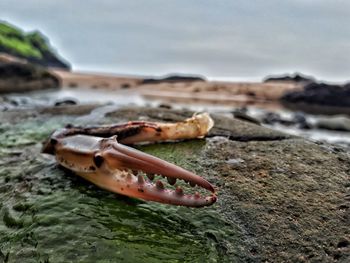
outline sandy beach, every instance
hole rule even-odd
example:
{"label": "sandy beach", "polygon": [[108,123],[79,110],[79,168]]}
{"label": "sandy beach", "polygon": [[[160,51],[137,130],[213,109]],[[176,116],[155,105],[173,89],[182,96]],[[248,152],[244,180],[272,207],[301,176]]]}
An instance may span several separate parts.
{"label": "sandy beach", "polygon": [[254,103],[261,103],[278,101],[285,92],[297,90],[301,90],[302,86],[296,83],[290,82],[235,82],[213,81],[179,81],[175,82],[159,81],[158,83],[146,84],[143,83],[144,78],[136,76],[121,76],[108,74],[94,73],[72,72],[60,70],[52,70],[61,80],[62,88],[75,88],[73,87],[113,90],[130,90],[149,99],[160,99],[166,101],[197,102],[204,102],[217,104],[220,103],[228,103],[232,102],[245,104]]}

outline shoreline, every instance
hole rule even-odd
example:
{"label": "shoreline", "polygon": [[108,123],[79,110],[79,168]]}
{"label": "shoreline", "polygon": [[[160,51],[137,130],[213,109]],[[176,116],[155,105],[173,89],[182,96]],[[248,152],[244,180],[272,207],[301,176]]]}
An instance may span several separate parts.
{"label": "shoreline", "polygon": [[300,90],[302,89],[302,85],[295,83],[276,82],[271,83],[259,82],[244,82],[212,81],[208,80],[204,81],[182,81],[170,82],[160,80],[158,83],[146,84],[143,83],[144,77],[138,76],[122,76],[99,73],[73,72],[54,69],[50,70],[61,79],[62,87],[77,88],[87,88],[113,90],[130,89],[143,96],[151,98],[164,99],[185,100],[215,102],[238,102],[251,103],[255,102],[259,103],[273,101],[278,101],[285,92]]}

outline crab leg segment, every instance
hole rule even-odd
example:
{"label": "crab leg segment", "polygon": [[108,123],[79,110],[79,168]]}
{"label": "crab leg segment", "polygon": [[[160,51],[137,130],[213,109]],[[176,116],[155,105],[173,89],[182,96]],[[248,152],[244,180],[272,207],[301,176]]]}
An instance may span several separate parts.
{"label": "crab leg segment", "polygon": [[[123,144],[133,144],[143,142],[153,142],[170,141],[188,139],[201,138],[205,136],[209,131],[213,127],[214,123],[208,113],[202,113],[196,115],[181,122],[173,123],[148,122],[142,121],[131,121],[125,124],[110,125],[94,127],[77,127],[69,126],[63,129],[55,131],[52,135],[50,139],[58,139],[79,134],[99,137],[104,138],[108,138],[113,136],[117,136],[119,142]],[[49,153],[53,152],[53,146],[49,141],[44,144],[43,152]]]}
{"label": "crab leg segment", "polygon": [[198,114],[181,122],[175,123],[149,123],[145,122],[143,127],[137,134],[123,138],[119,138],[119,141],[124,144],[132,144],[140,142],[154,142],[174,140],[178,140],[200,138],[204,137],[213,126],[215,124],[207,112],[202,114]]}

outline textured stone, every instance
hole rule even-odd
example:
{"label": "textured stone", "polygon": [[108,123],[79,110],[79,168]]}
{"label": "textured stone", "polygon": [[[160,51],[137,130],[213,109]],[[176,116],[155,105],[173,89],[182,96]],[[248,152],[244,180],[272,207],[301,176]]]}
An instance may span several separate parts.
{"label": "textured stone", "polygon": [[[246,122],[215,115],[216,125],[206,139],[138,146],[139,149],[177,164],[201,175],[218,187],[218,202],[213,206],[202,209],[191,209],[144,202],[108,193],[57,167],[54,161],[40,154],[41,142],[55,129],[69,123],[78,123],[89,111],[74,110],[79,106],[65,106],[58,109],[17,112],[1,112],[0,124],[0,258],[9,262],[36,262],[40,261],[59,262],[75,261],[92,262],[105,261],[146,262],[348,262],[350,258],[350,204],[350,155],[344,149],[326,144],[316,144],[298,137],[294,137]],[[145,108],[125,108],[116,110],[90,122],[90,124],[103,124],[132,120],[178,121],[190,116],[192,112]]]}

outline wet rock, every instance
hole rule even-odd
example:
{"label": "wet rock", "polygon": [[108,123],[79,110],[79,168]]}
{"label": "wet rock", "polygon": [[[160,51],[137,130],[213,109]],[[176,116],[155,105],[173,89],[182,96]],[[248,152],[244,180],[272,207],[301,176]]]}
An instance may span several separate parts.
{"label": "wet rock", "polygon": [[315,124],[316,127],[318,128],[331,130],[342,131],[350,131],[350,118],[345,116],[334,116],[336,117],[332,117],[318,118]]}
{"label": "wet rock", "polygon": [[54,104],[54,106],[61,106],[74,105],[78,104],[77,100],[73,98],[63,98],[65,99],[57,100]]}
{"label": "wet rock", "polygon": [[266,112],[266,113],[263,118],[263,120],[262,118],[263,123],[268,124],[272,125],[270,124],[280,123],[282,120],[280,114],[273,112]]}
{"label": "wet rock", "polygon": [[314,125],[309,121],[304,113],[300,112],[293,113],[289,116],[283,116],[283,115],[276,112],[274,112],[264,111],[259,118],[260,118],[262,123],[272,126],[276,124],[278,124],[289,127],[292,126],[299,129],[310,129],[314,128]]}
{"label": "wet rock", "polygon": [[[35,111],[3,112],[0,116],[0,156],[2,162],[0,168],[0,231],[1,257],[14,262],[31,262],[34,254],[36,261],[63,262],[75,261],[94,262],[105,260],[139,262],[152,261],[191,261],[196,258],[201,262],[295,262],[310,261],[319,262],[350,261],[349,224],[350,220],[349,197],[350,154],[339,146],[335,147],[327,144],[317,144],[244,121],[213,114],[215,125],[207,138],[180,142],[137,146],[141,150],[172,162],[203,176],[218,187],[218,202],[211,207],[196,210],[133,200],[117,196],[93,186],[69,172],[58,168],[53,160],[40,154],[41,143],[52,131],[69,123],[76,123],[77,116],[72,113],[90,114],[78,105],[53,107]],[[111,111],[103,117],[90,121],[91,126],[98,123],[114,123],[131,120],[179,121],[194,114],[189,111],[180,111],[158,108],[132,107]]]}
{"label": "wet rock", "polygon": [[262,118],[262,122],[265,124],[273,125],[274,124],[280,124],[285,126],[289,126],[298,124],[298,120],[299,119],[282,117],[279,113],[275,112],[265,112],[265,113]]}
{"label": "wet rock", "polygon": [[170,104],[162,103],[158,105],[159,108],[168,109],[172,109],[172,105]]}
{"label": "wet rock", "polygon": [[304,113],[300,112],[295,112],[297,113],[293,113],[292,121],[296,124],[297,124],[298,128],[303,129],[309,129],[313,128],[313,126],[307,119]]}
{"label": "wet rock", "polygon": [[56,88],[60,87],[60,82],[58,78],[49,72],[45,69],[28,63],[6,62],[0,62],[0,93],[12,93],[29,91],[45,89]]}
{"label": "wet rock", "polygon": [[257,119],[249,115],[246,111],[239,109],[234,111],[233,112],[233,116],[238,119],[249,122],[253,123],[257,125],[261,125],[261,122]]}

